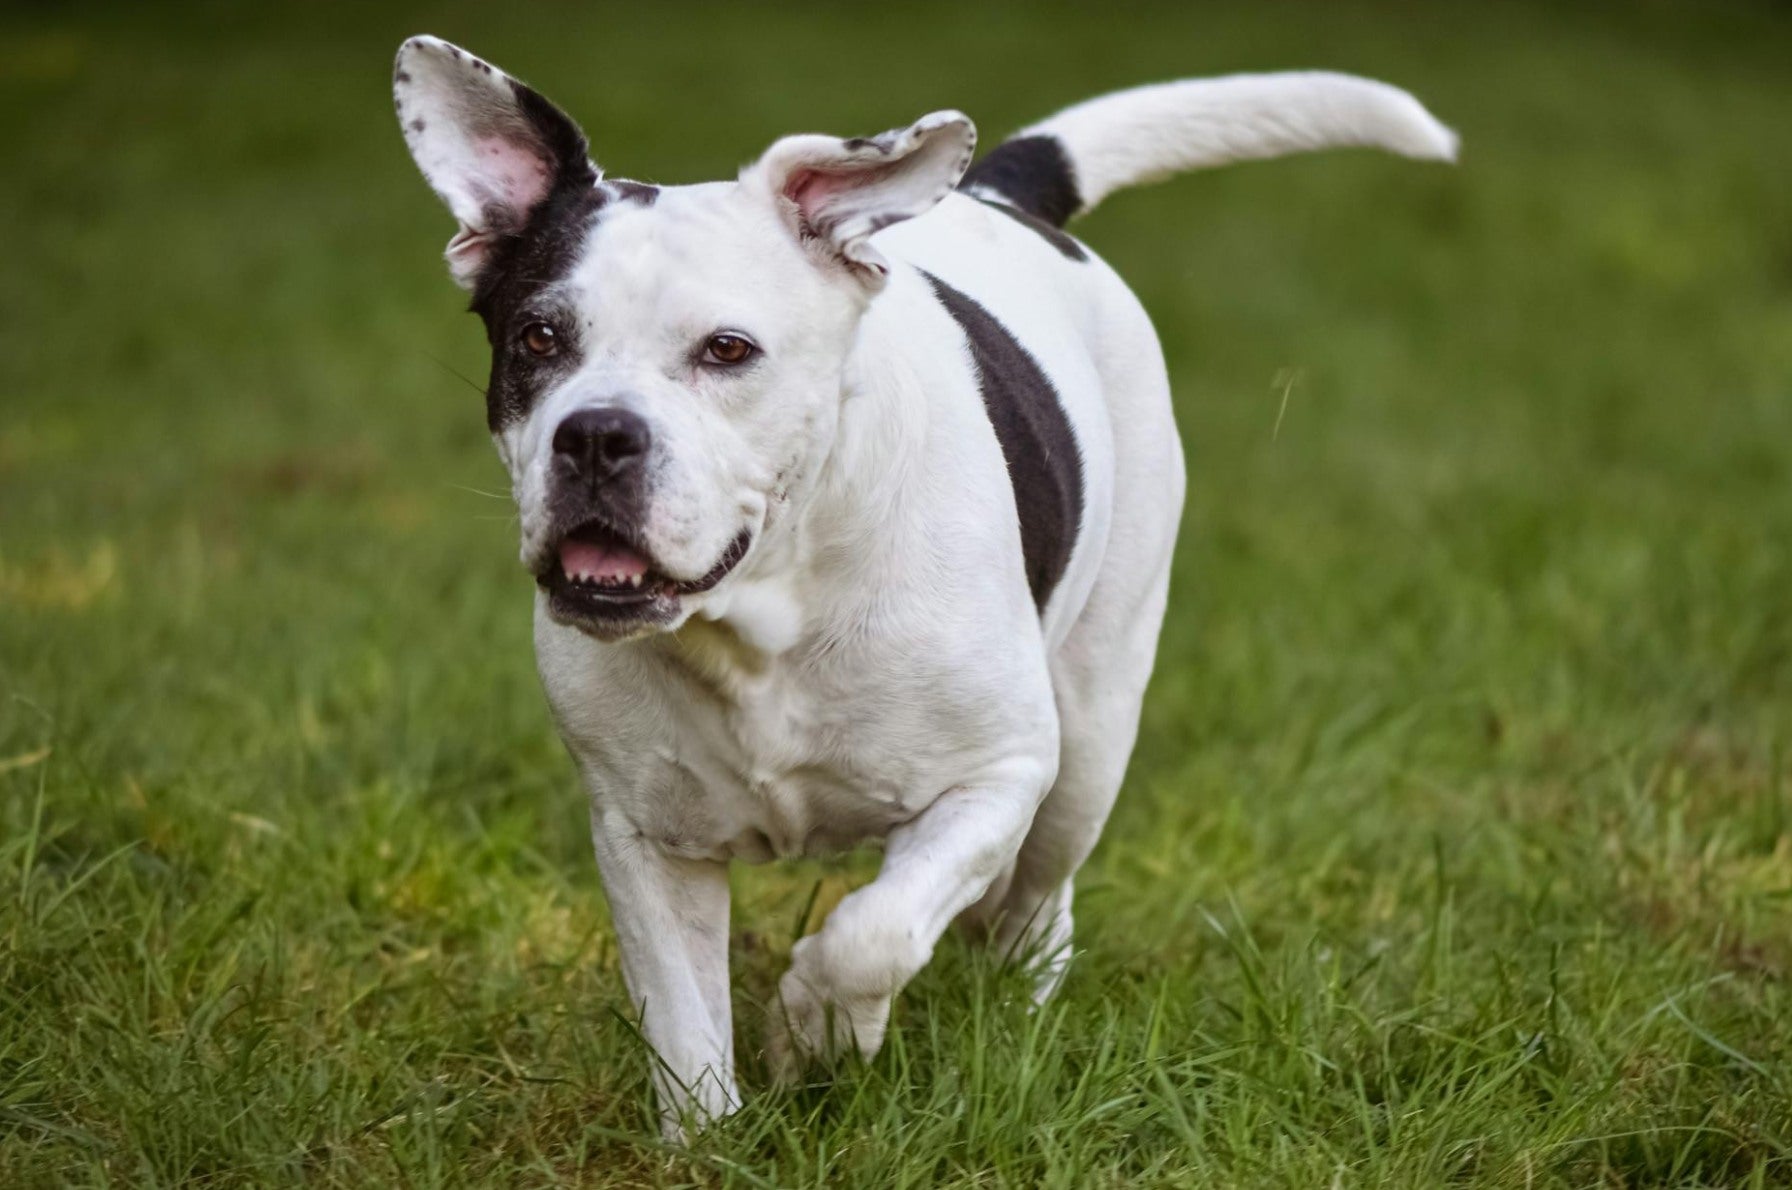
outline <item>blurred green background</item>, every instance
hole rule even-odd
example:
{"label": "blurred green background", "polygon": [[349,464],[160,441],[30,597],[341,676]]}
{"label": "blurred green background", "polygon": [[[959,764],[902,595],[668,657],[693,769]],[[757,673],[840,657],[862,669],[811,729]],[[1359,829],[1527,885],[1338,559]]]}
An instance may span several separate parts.
{"label": "blurred green background", "polygon": [[[0,1184],[1351,1185],[1787,1185],[1792,1172],[1792,152],[1792,9],[1763,3],[1457,5],[1276,0],[1237,5],[26,5],[0,22]],[[795,935],[871,868],[863,858],[737,872],[734,952],[749,1109],[684,1153],[659,1147],[571,768],[552,733],[529,657],[530,587],[482,415],[483,337],[438,258],[453,225],[411,166],[388,105],[391,53],[422,30],[455,39],[538,86],[580,118],[609,173],[669,183],[724,177],[785,131],[873,132],[947,105],[970,112],[986,140],[1095,92],[1178,76],[1322,65],[1408,86],[1465,136],[1459,169],[1347,153],[1236,168],[1118,197],[1076,230],[1136,286],[1163,335],[1190,460],[1191,499],[1159,669],[1127,790],[1080,891],[1080,959],[1056,1004],[1029,1015],[1022,984],[955,940],[901,1002],[887,1053],[829,1086],[762,1092],[757,1015]]]}

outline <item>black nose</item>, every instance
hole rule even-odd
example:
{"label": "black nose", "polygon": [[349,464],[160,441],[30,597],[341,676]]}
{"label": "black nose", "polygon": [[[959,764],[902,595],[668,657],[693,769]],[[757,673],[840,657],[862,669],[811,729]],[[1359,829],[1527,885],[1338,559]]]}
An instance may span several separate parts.
{"label": "black nose", "polygon": [[555,431],[553,445],[556,456],[569,462],[576,474],[595,483],[606,482],[636,467],[648,451],[651,441],[649,426],[639,415],[620,407],[577,411],[562,421]]}

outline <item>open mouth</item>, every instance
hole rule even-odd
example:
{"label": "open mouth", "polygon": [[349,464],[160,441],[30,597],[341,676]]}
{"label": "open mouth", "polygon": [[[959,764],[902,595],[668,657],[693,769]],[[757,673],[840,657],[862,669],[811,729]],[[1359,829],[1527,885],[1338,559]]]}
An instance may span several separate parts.
{"label": "open mouth", "polygon": [[640,621],[670,620],[679,597],[708,591],[725,578],[744,557],[752,539],[745,530],[732,541],[709,572],[694,580],[679,580],[662,573],[644,544],[601,521],[592,520],[578,526],[562,537],[548,567],[536,577],[539,584],[549,593],[555,615],[567,620]]}

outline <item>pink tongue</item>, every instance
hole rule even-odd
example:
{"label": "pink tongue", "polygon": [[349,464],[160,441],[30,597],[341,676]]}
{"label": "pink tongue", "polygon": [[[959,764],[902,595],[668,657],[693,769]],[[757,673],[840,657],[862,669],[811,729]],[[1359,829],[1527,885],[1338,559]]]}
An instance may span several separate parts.
{"label": "pink tongue", "polygon": [[562,569],[570,579],[606,582],[626,580],[645,575],[648,567],[645,559],[622,546],[598,544],[569,538],[560,545],[560,558]]}

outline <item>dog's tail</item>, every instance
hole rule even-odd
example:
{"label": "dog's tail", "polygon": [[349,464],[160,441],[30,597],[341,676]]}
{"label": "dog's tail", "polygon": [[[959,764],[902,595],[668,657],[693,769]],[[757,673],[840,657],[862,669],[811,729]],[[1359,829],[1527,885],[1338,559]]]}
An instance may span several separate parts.
{"label": "dog's tail", "polygon": [[967,171],[961,187],[980,197],[998,200],[1059,227],[1121,188],[1157,181],[1184,171],[1335,147],[1375,147],[1413,158],[1454,161],[1459,139],[1407,92],[1382,82],[1327,71],[1237,75],[1151,85],[1110,94],[1070,107],[1002,143]]}

